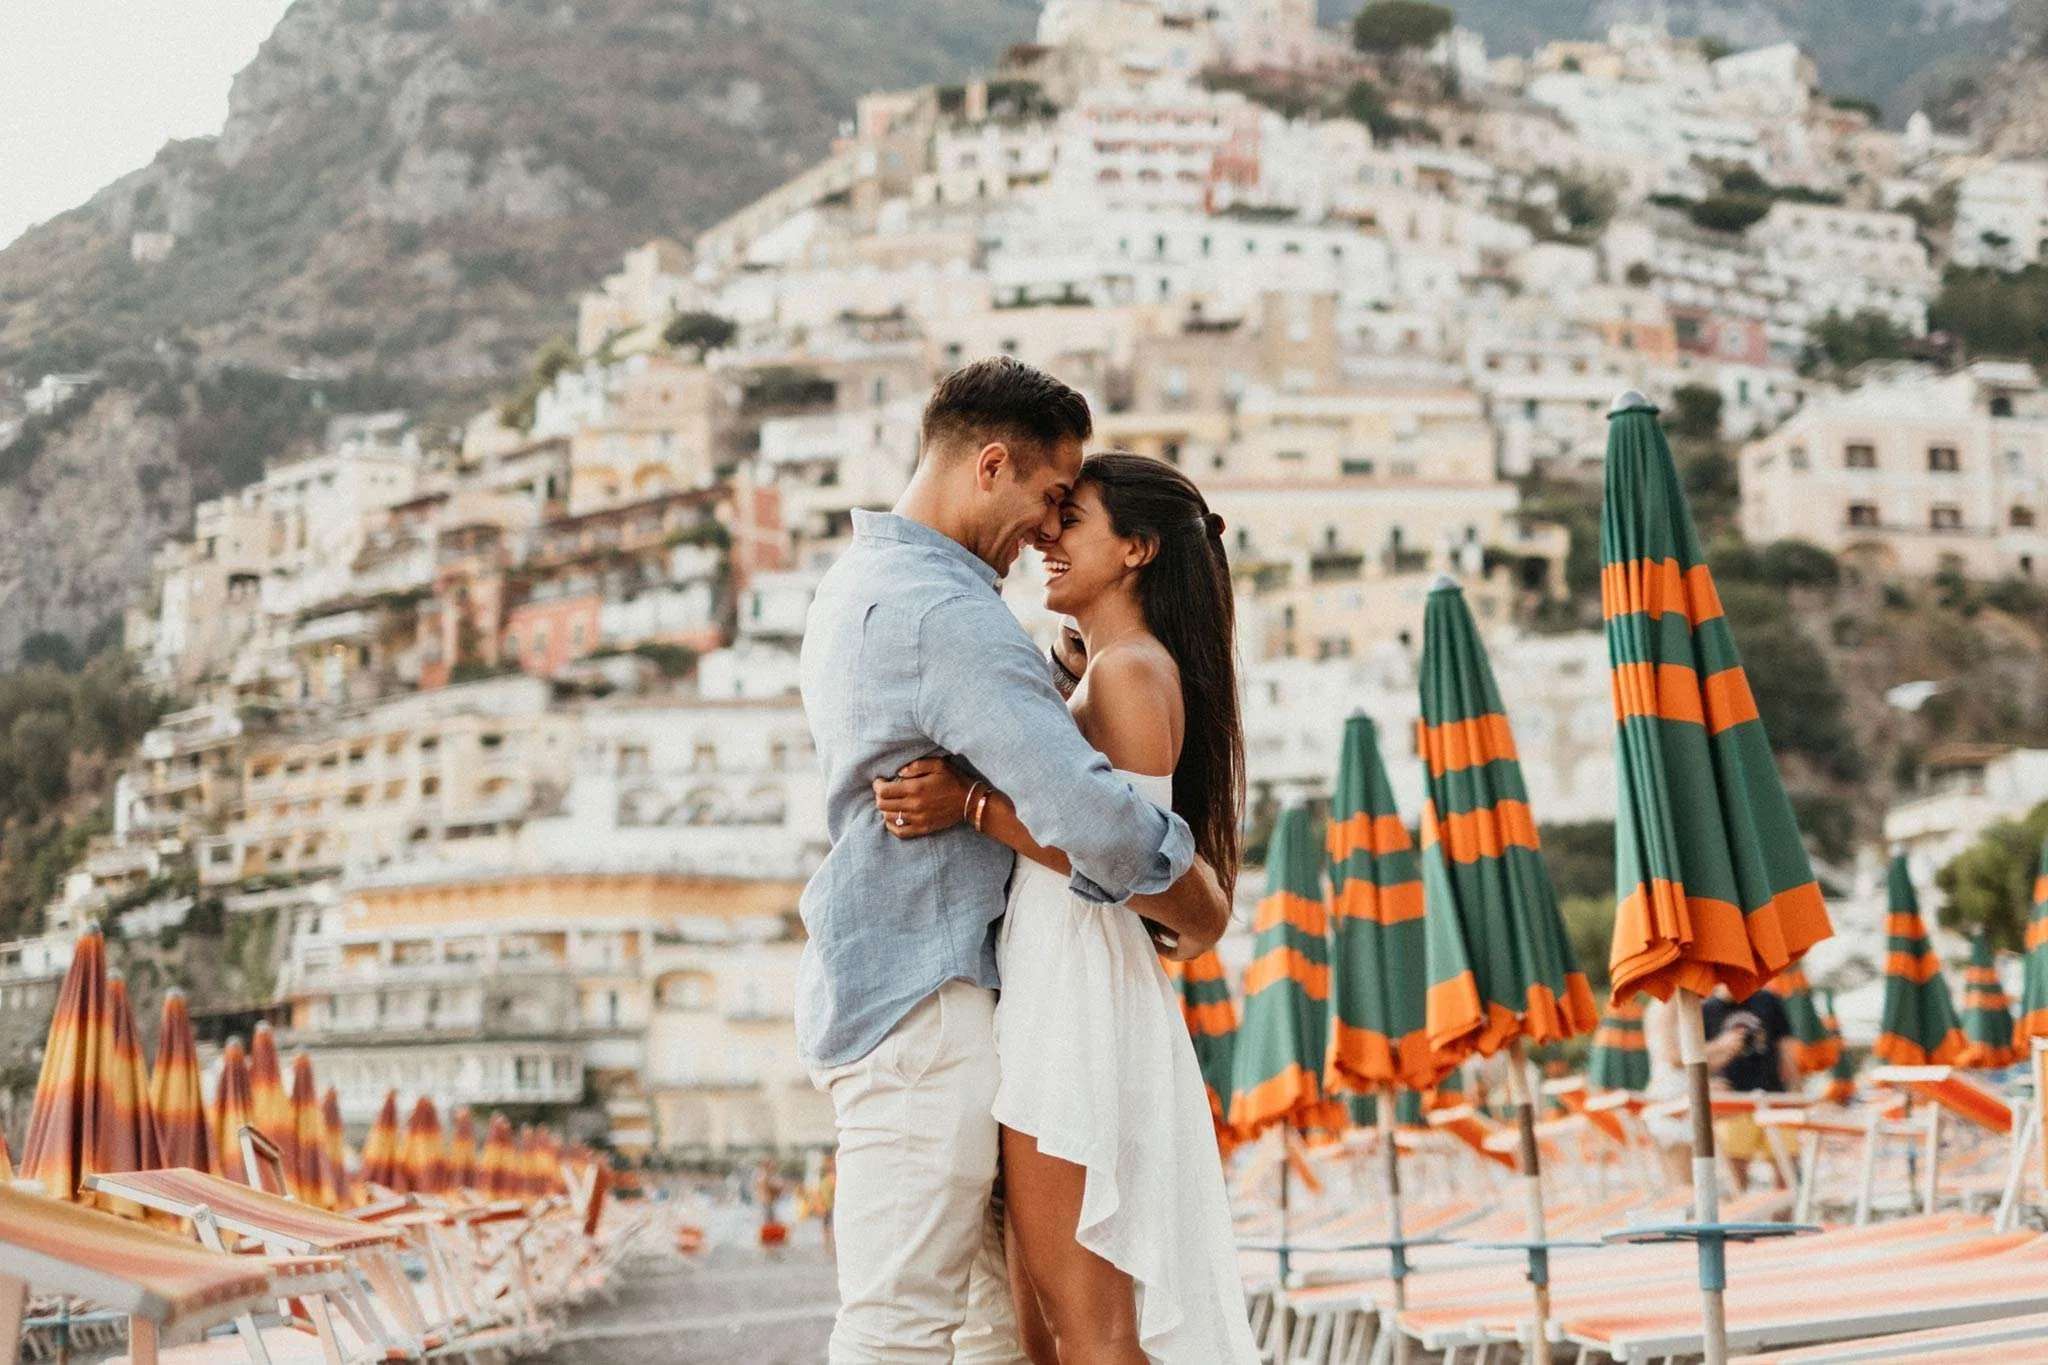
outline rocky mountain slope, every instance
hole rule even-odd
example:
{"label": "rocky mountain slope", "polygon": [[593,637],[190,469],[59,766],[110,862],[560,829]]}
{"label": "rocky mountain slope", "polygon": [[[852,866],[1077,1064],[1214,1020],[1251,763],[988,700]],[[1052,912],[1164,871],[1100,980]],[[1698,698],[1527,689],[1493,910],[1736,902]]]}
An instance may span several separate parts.
{"label": "rocky mountain slope", "polygon": [[[292,371],[452,416],[515,376],[544,339],[566,329],[572,296],[613,268],[622,250],[657,234],[687,235],[769,188],[822,152],[863,91],[939,80],[984,66],[1034,25],[1036,0],[873,0],[844,6],[807,0],[297,0],[236,82],[221,135],[167,145],[154,161],[0,251],[0,370],[28,383],[46,371],[98,367],[112,376],[100,399],[42,433],[32,461],[0,448],[0,518],[30,532],[0,545],[0,668],[37,629],[83,637],[139,582],[155,540],[187,517],[190,499],[248,479],[269,451],[249,449],[251,430],[303,438],[336,396],[254,383],[200,391],[224,366],[259,379]],[[253,415],[238,405],[259,390],[271,408]],[[212,440],[222,423],[241,439]]]}

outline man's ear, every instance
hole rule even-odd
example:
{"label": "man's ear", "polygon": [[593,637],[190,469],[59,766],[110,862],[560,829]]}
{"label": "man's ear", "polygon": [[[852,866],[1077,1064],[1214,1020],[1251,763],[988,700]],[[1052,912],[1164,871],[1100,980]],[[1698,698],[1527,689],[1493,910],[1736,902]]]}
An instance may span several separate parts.
{"label": "man's ear", "polygon": [[978,489],[984,493],[992,491],[999,474],[1012,460],[1005,442],[988,442],[976,453],[974,465],[975,477]]}

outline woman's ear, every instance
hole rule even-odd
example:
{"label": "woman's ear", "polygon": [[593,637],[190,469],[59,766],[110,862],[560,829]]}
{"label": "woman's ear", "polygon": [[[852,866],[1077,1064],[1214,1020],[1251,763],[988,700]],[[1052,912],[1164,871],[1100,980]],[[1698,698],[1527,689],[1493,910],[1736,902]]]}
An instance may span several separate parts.
{"label": "woman's ear", "polygon": [[1130,571],[1141,569],[1155,558],[1158,550],[1158,540],[1150,536],[1135,536],[1128,538],[1124,560],[1126,569]]}

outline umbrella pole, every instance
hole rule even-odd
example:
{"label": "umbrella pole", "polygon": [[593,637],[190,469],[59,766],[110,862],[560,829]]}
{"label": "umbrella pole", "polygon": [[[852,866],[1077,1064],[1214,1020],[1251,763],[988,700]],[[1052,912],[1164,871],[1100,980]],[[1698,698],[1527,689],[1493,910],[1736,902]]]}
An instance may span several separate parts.
{"label": "umbrella pole", "polygon": [[1398,1314],[1406,1310],[1407,1300],[1405,1283],[1409,1270],[1406,1254],[1400,1173],[1395,1134],[1396,1087],[1390,1085],[1385,1088],[1377,1107],[1376,1122],[1382,1147],[1387,1199],[1391,1269],[1394,1286],[1394,1301],[1397,1319],[1389,1328],[1392,1334],[1392,1365],[1407,1365],[1407,1345],[1405,1336],[1398,1323]]}
{"label": "umbrella pole", "polygon": [[1281,1294],[1283,1301],[1290,1271],[1289,1220],[1290,1167],[1291,1161],[1290,1144],[1286,1124],[1278,1125],[1280,1149],[1279,1194],[1279,1237],[1278,1268]]}
{"label": "umbrella pole", "polygon": [[[1702,1226],[1719,1225],[1718,1175],[1700,996],[1682,988],[1673,997],[1678,1009],[1679,1051],[1687,1074],[1692,1125],[1694,1220]],[[1719,1239],[1704,1237],[1698,1241],[1699,1275],[1702,1295],[1704,1355],[1706,1365],[1725,1365],[1727,1354],[1724,1295],[1726,1281],[1725,1246]]]}
{"label": "umbrella pole", "polygon": [[1530,1275],[1534,1309],[1526,1358],[1532,1362],[1548,1359],[1547,1321],[1549,1305],[1547,1233],[1541,1184],[1540,1158],[1535,1133],[1535,1108],[1528,1076],[1522,1041],[1518,1037],[1509,1044],[1508,1080],[1511,1100],[1516,1110],[1519,1144],[1521,1176],[1526,1201]]}

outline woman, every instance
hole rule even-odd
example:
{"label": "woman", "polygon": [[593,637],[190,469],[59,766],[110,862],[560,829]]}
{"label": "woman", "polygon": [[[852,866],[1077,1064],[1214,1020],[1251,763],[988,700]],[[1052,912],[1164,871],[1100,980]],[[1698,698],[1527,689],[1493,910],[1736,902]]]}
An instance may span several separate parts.
{"label": "woman", "polygon": [[[1070,894],[1065,855],[1033,843],[1003,795],[934,762],[909,779],[877,784],[878,802],[891,833],[915,838],[966,819],[1021,854],[998,946],[1002,988],[996,1019],[1009,1269],[1024,1345],[1035,1365],[1234,1365],[1255,1360],[1208,1101],[1187,1028],[1144,921],[1132,908],[1095,905]],[[1180,471],[1150,458],[1113,452],[1089,458],[1062,513],[1059,539],[1041,547],[1048,574],[1047,609],[1074,618],[1086,662],[1069,704],[1084,734],[1139,791],[1178,811],[1226,888],[1235,880],[1244,782],[1233,646],[1233,603],[1222,521]]]}

